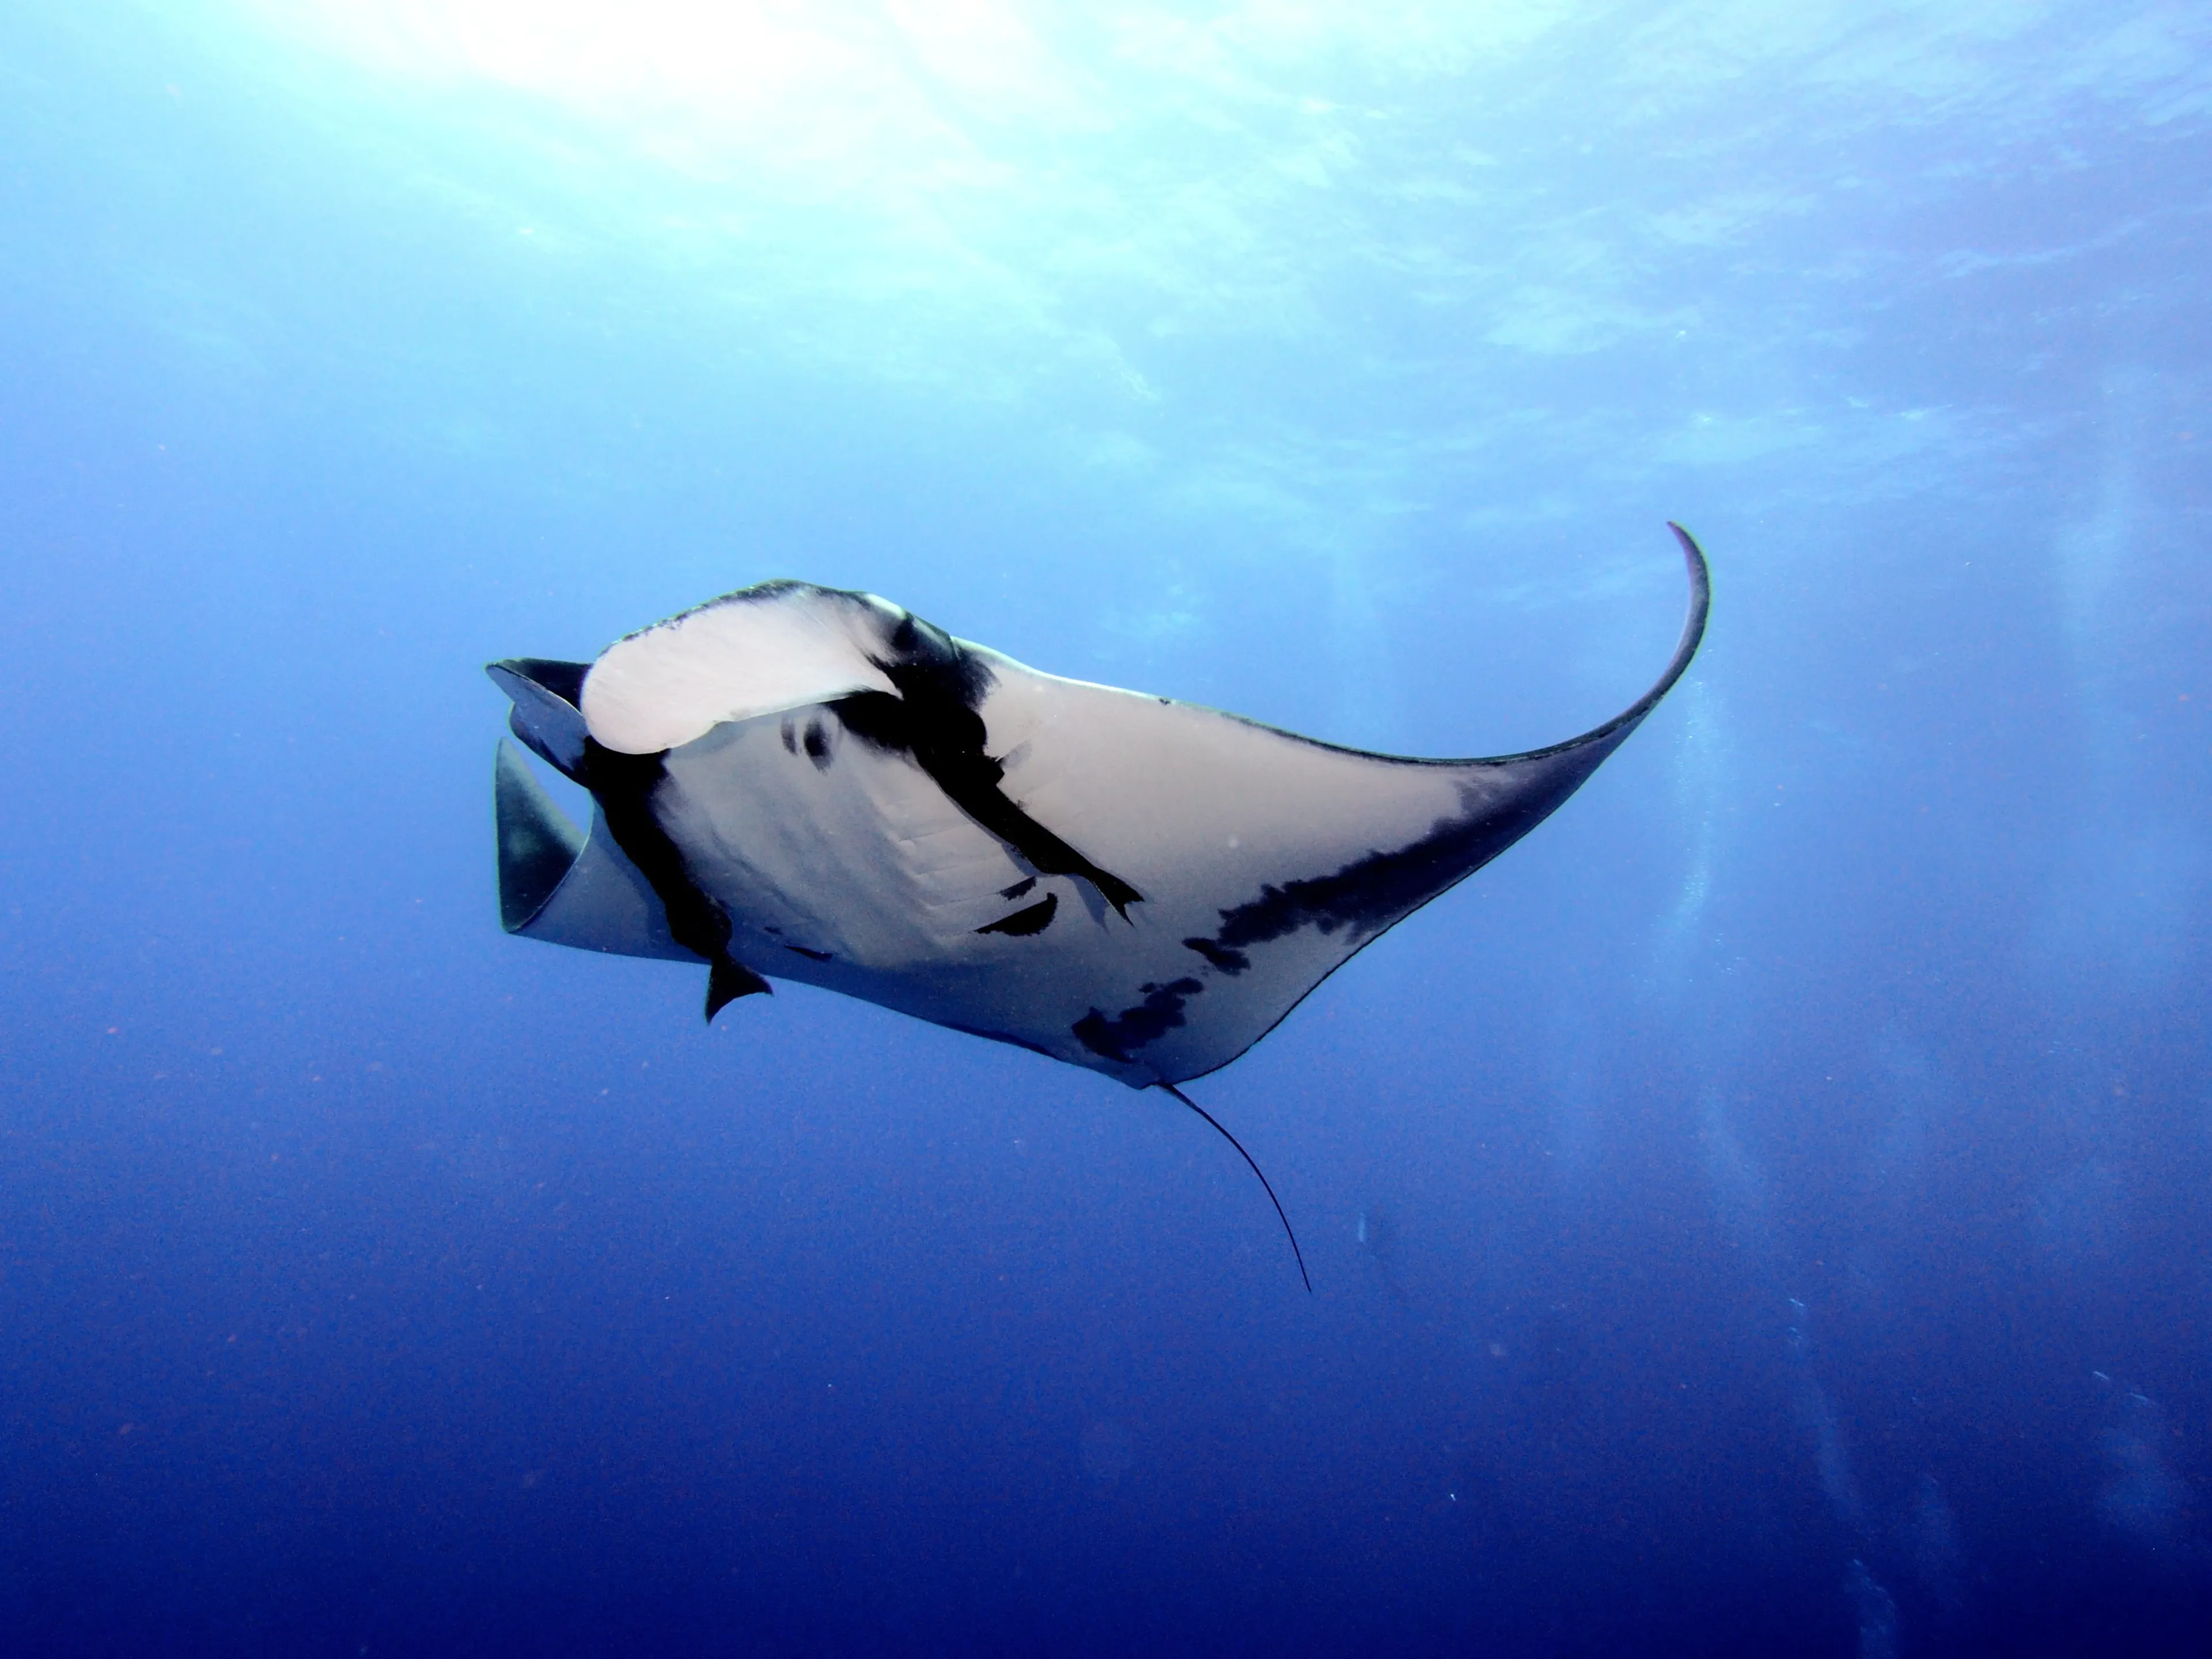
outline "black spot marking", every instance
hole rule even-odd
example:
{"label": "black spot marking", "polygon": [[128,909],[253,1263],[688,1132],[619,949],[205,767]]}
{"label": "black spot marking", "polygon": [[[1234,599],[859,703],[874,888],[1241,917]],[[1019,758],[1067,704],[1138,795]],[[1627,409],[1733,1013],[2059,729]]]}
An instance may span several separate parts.
{"label": "black spot marking", "polygon": [[798,751],[796,725],[793,720],[787,718],[781,723],[781,736],[783,745],[787,752],[796,755]]}
{"label": "black spot marking", "polygon": [[1225,948],[1214,941],[1201,938],[1190,938],[1182,941],[1185,946],[1199,954],[1217,969],[1231,976],[1239,975],[1249,968],[1249,957],[1243,951]]}
{"label": "black spot marking", "polygon": [[1109,1019],[1095,1007],[1070,1028],[1073,1035],[1091,1052],[1118,1063],[1131,1063],[1132,1053],[1186,1023],[1182,1008],[1188,999],[1202,993],[1204,986],[1196,979],[1182,978],[1161,986],[1149,984],[1139,988],[1146,994],[1143,1002]]}
{"label": "black spot marking", "polygon": [[1009,900],[1017,899],[1025,895],[1036,885],[1036,878],[1030,876],[1001,890],[999,896]]}
{"label": "black spot marking", "polygon": [[1056,911],[1059,895],[1048,892],[1042,901],[973,931],[979,934],[1004,934],[1017,937],[1028,937],[1042,933],[1052,921]]}
{"label": "black spot marking", "polygon": [[818,771],[826,771],[831,764],[831,754],[828,732],[820,720],[810,720],[805,728],[803,741],[805,752]]}
{"label": "black spot marking", "polygon": [[788,951],[817,962],[826,962],[833,959],[832,953],[799,945],[787,944],[784,947]]}

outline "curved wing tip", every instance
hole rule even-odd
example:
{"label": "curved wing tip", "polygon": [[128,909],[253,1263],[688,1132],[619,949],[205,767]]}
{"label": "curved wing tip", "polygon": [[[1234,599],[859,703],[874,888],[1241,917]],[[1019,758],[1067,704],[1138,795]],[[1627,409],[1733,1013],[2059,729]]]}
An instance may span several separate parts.
{"label": "curved wing tip", "polygon": [[1708,561],[1698,542],[1679,523],[1670,520],[1666,522],[1683,550],[1690,580],[1689,607],[1675,650],[1663,674],[1632,713],[1640,718],[1658,702],[1683,676],[1702,643],[1710,611],[1711,583]]}
{"label": "curved wing tip", "polygon": [[1710,587],[1710,575],[1707,559],[1701,546],[1693,536],[1678,521],[1669,520],[1665,522],[1682,549],[1692,573],[1693,583],[1701,589]]}
{"label": "curved wing tip", "polygon": [[1695,538],[1679,522],[1670,520],[1666,524],[1682,550],[1692,582],[1693,601],[1701,604],[1709,602],[1711,580],[1708,560],[1701,546]]}
{"label": "curved wing tip", "polygon": [[1710,574],[1701,546],[1681,526],[1670,520],[1667,523],[1684,550],[1691,583],[1689,606],[1677,645],[1664,671],[1641,698],[1604,724],[1562,743],[1519,754],[1491,757],[1472,763],[1492,766],[1542,759],[1586,748],[1611,738],[1623,737],[1652,711],[1681,678],[1702,643],[1710,608]]}

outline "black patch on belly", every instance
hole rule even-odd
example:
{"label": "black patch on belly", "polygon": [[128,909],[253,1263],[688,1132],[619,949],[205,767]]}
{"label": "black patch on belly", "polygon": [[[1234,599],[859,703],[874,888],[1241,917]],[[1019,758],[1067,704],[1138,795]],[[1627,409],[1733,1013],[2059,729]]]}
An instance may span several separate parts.
{"label": "black patch on belly", "polygon": [[1070,1028],[1073,1033],[1090,1051],[1118,1063],[1132,1063],[1132,1052],[1153,1042],[1170,1030],[1186,1024],[1183,1008],[1188,999],[1202,993],[1205,987],[1196,979],[1184,978],[1163,985],[1147,984],[1139,987],[1145,1001],[1109,1019],[1095,1007]]}
{"label": "black patch on belly", "polygon": [[1041,933],[1052,922],[1057,908],[1058,894],[1048,892],[1041,902],[972,931],[978,934],[1003,934],[1018,937],[1029,937]]}
{"label": "black patch on belly", "polygon": [[1008,900],[1018,899],[1030,891],[1036,884],[1036,878],[1030,876],[1000,890],[1000,896]]}
{"label": "black patch on belly", "polygon": [[826,962],[834,959],[831,953],[799,945],[786,944],[784,949],[817,962]]}
{"label": "black patch on belly", "polygon": [[769,992],[768,982],[729,955],[732,925],[726,910],[692,879],[684,856],[653,810],[654,797],[666,783],[665,750],[637,757],[609,750],[586,737],[581,777],[596,800],[618,846],[647,879],[662,902],[672,939],[710,964],[708,1018],[735,997]]}
{"label": "black patch on belly", "polygon": [[1182,941],[1185,947],[1196,952],[1217,969],[1233,976],[1244,971],[1249,967],[1249,958],[1244,952],[1224,947],[1212,940],[1201,938],[1190,938]]}
{"label": "black patch on belly", "polygon": [[1423,837],[1394,851],[1370,853],[1328,875],[1263,886],[1258,898],[1220,913],[1222,924],[1211,941],[1187,940],[1186,945],[1214,962],[1214,950],[1242,958],[1246,947],[1282,938],[1309,927],[1328,936],[1340,929],[1370,937],[1492,860],[1549,815],[1581,780],[1563,773],[1560,788],[1530,793],[1511,793],[1489,811],[1475,790],[1462,788],[1466,815],[1437,820]]}
{"label": "black patch on belly", "polygon": [[1007,798],[1001,790],[1005,767],[984,751],[988,729],[977,711],[993,681],[988,666],[936,627],[908,613],[889,634],[886,657],[871,659],[896,687],[897,694],[860,691],[828,704],[848,732],[880,750],[908,754],[964,813],[1012,848],[1041,874],[1077,876],[1090,883],[1126,920],[1127,905],[1142,901],[1142,895],[1122,878],[1097,866]]}

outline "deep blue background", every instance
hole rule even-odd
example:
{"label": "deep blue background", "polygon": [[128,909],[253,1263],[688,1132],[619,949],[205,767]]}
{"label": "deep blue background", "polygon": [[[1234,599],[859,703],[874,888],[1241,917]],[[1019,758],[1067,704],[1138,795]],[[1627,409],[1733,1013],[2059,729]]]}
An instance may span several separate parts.
{"label": "deep blue background", "polygon": [[[2204,1018],[2212,766],[2212,309],[2205,286],[2212,31],[2187,4],[1359,6],[706,9],[380,5],[145,9],[101,3],[0,9],[0,1650],[32,1654],[1261,1652],[2197,1654],[2212,1629],[2212,1104]],[[487,785],[504,706],[478,665],[509,653],[578,657],[670,611],[773,574],[871,588],[1041,668],[1211,702],[1334,740],[1431,755],[1508,752],[1579,732],[1634,697],[1663,660],[1680,613],[1670,515],[1713,554],[1714,628],[1690,680],[1557,819],[1363,956],[1200,1096],[1270,1170],[1315,1269],[1310,1300],[1243,1166],[1172,1102],[797,987],[701,1026],[696,973],[529,946],[495,927]]]}

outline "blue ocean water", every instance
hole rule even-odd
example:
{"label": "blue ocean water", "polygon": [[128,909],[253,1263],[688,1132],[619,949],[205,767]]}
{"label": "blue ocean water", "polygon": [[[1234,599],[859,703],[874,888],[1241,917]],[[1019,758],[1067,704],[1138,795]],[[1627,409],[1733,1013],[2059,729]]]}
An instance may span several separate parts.
{"label": "blue ocean water", "polygon": [[[2212,759],[2211,21],[2159,0],[1100,4],[337,0],[157,7],[93,0],[0,12],[0,1652],[29,1655],[1290,1653],[2187,1655],[2212,1649],[2212,1102],[2205,1028]],[[574,658],[708,596],[779,574],[871,590],[1042,669],[1213,704],[1340,743],[1429,756],[1511,753],[1588,729],[1650,682],[1681,617],[1674,517],[1712,554],[1713,628],[1689,678],[1577,797],[1524,843],[1369,949],[1237,1064],[1191,1087],[1268,1170],[1314,1270],[1310,1298],[1249,1172],[1170,1100],[795,985],[702,1023],[698,971],[536,946],[499,930],[489,809],[497,657]]]}

